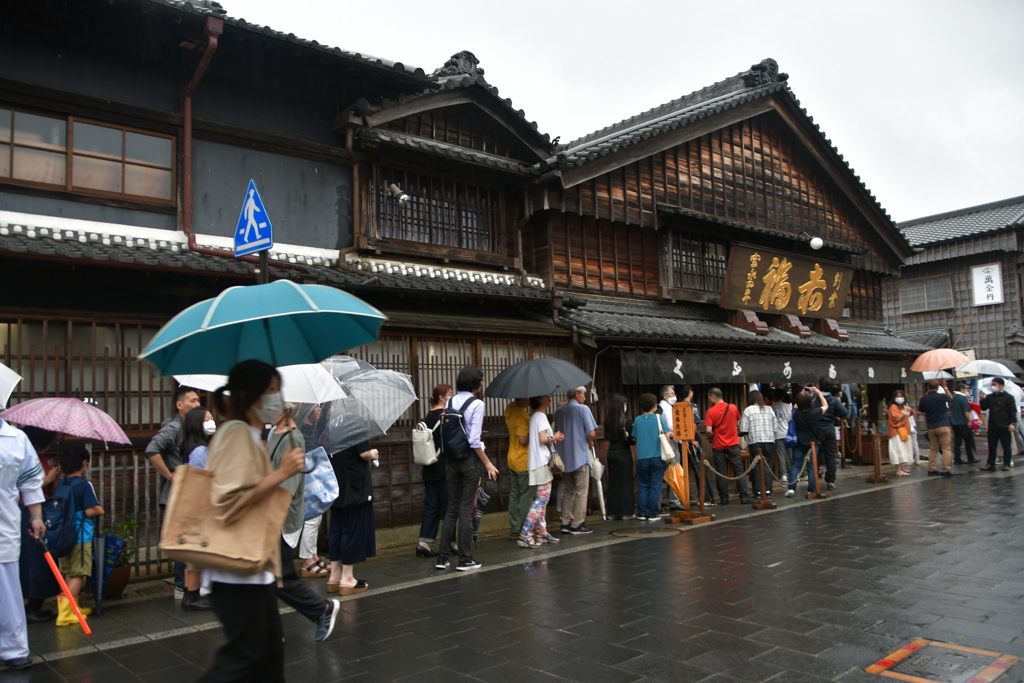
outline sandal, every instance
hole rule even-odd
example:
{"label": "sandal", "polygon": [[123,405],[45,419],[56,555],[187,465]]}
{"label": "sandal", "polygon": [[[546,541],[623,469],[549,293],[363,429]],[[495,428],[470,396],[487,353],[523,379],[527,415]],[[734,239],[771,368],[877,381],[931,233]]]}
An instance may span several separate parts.
{"label": "sandal", "polygon": [[327,581],[326,592],[329,593],[334,593],[339,592],[339,582],[333,582]]}
{"label": "sandal", "polygon": [[339,586],[338,591],[340,595],[352,595],[364,592],[368,589],[369,585],[366,581],[359,579],[356,580],[356,585],[351,587],[347,586]]}
{"label": "sandal", "polygon": [[559,543],[560,539],[553,537],[550,533],[546,532],[542,534],[535,535],[535,540],[541,543],[552,544]]}
{"label": "sandal", "polygon": [[542,544],[531,537],[520,535],[517,541],[517,545],[522,548],[533,549],[539,548]]}
{"label": "sandal", "polygon": [[329,568],[324,564],[322,560],[318,560],[306,568],[300,568],[299,576],[303,578],[314,578],[325,577],[329,575]]}

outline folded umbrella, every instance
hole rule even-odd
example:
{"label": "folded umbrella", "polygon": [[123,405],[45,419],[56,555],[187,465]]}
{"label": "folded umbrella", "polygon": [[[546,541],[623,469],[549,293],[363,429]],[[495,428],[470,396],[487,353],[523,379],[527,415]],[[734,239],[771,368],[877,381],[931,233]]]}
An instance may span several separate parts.
{"label": "folded umbrella", "polygon": [[596,455],[595,449],[591,446],[590,453],[590,474],[594,481],[595,481],[599,505],[603,519],[607,519],[606,506],[604,496],[602,480],[604,470],[604,466]]}
{"label": "folded umbrella", "polygon": [[5,407],[14,389],[22,379],[20,375],[12,370],[4,364],[0,363],[0,408]]}
{"label": "folded umbrella", "polygon": [[109,442],[131,444],[130,439],[113,419],[99,408],[74,398],[38,398],[25,401],[3,411],[0,415],[3,419],[17,424],[36,427],[73,436],[104,441],[105,448]]}
{"label": "folded umbrella", "polygon": [[690,499],[689,492],[689,482],[682,467],[679,463],[671,463],[667,468],[664,475],[664,480],[675,492],[681,502],[686,505]]}
{"label": "folded umbrella", "polygon": [[214,298],[196,304],[181,312],[160,329],[138,358],[150,361],[166,375],[193,373],[198,374],[225,374],[241,361],[255,359],[277,367],[318,362],[338,352],[377,340],[380,325],[386,318],[381,312],[356,297],[335,288],[318,285],[299,285],[286,279],[267,284],[230,287]]}
{"label": "folded umbrella", "polygon": [[579,386],[584,386],[592,381],[592,377],[575,365],[564,360],[552,358],[537,358],[519,362],[501,371],[489,384],[484,392],[486,396],[497,398],[526,398],[551,394],[571,390]]}

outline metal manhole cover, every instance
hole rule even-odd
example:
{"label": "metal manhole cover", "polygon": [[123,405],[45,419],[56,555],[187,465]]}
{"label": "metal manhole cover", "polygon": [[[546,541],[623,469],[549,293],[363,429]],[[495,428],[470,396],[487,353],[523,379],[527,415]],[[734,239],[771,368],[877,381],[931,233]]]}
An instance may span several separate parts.
{"label": "metal manhole cover", "polygon": [[676,528],[656,527],[632,527],[612,531],[611,535],[620,537],[643,538],[664,537],[678,534],[682,531]]}
{"label": "metal manhole cover", "polygon": [[1017,657],[994,652],[922,639],[918,639],[866,668],[866,672],[892,678],[923,683],[990,683],[1003,675],[1019,661]]}

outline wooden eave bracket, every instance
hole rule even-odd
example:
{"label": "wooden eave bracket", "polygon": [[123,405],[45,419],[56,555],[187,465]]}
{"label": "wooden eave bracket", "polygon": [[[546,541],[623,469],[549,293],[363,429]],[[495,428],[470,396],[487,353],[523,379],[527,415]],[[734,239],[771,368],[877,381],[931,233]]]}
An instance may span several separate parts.
{"label": "wooden eave bracket", "polygon": [[735,310],[730,313],[728,323],[737,328],[752,332],[758,335],[768,335],[770,331],[768,324],[760,320],[755,312],[750,310]]}
{"label": "wooden eave bracket", "polygon": [[776,329],[796,335],[802,338],[808,338],[812,336],[812,332],[810,327],[803,324],[801,320],[798,316],[791,314],[778,315],[774,325]]}
{"label": "wooden eave bracket", "polygon": [[849,334],[845,329],[841,328],[836,320],[828,318],[815,320],[813,324],[812,331],[827,337],[833,338],[840,341],[849,341]]}

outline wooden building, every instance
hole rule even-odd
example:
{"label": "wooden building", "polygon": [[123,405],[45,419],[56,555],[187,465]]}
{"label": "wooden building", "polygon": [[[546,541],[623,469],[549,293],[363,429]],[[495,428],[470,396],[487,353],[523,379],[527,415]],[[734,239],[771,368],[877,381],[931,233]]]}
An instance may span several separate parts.
{"label": "wooden building", "polygon": [[956,345],[960,349],[975,349],[976,358],[1024,360],[1024,286],[1024,267],[1021,256],[1024,246],[1024,200],[1022,196],[908,221],[899,225],[917,252],[908,258],[898,277],[887,277],[884,283],[886,325],[900,336],[936,347]]}
{"label": "wooden building", "polygon": [[[351,351],[378,366],[411,374],[421,398],[468,364],[480,365],[488,379],[509,364],[537,355],[570,359],[594,374],[597,401],[618,390],[634,398],[664,382],[724,385],[735,401],[746,381],[808,381],[823,376],[874,383],[904,382],[909,359],[926,348],[884,330],[882,285],[913,252],[906,239],[795,98],[773,60],[567,144],[556,144],[487,82],[475,56],[463,51],[433,72],[304,40],[234,18],[211,0],[41,0],[0,7],[0,263],[10,287],[0,309],[1,359],[26,377],[12,401],[45,395],[77,395],[94,401],[118,420],[137,443],[111,460],[100,488],[117,515],[153,516],[152,481],[140,449],[168,411],[171,383],[135,357],[161,324],[182,308],[232,285],[254,282],[253,262],[233,259],[228,248],[249,178],[255,179],[275,228],[270,276],[344,287],[388,314],[380,341]],[[421,404],[379,444],[383,460],[375,475],[377,525],[384,527],[418,523],[423,491],[405,432],[425,409]],[[487,400],[487,450],[504,467],[503,401]],[[507,478],[495,487],[496,509],[504,507]]]}

